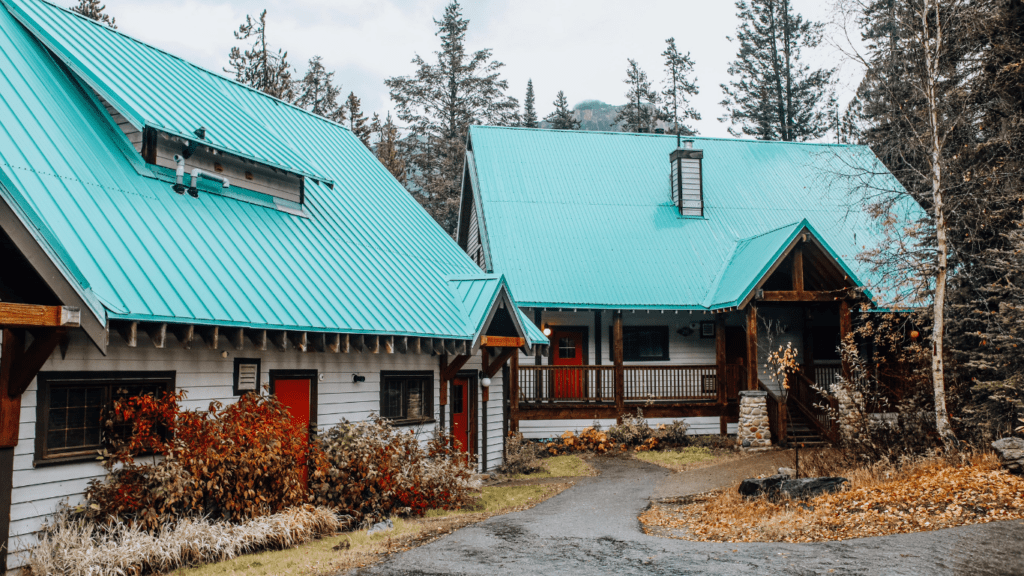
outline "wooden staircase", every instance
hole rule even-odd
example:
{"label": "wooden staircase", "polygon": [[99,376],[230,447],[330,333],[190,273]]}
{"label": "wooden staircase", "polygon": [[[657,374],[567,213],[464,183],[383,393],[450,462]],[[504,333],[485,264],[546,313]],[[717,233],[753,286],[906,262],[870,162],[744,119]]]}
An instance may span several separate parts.
{"label": "wooden staircase", "polygon": [[826,447],[830,445],[828,441],[820,435],[816,428],[812,427],[804,415],[798,410],[790,409],[788,414],[786,440],[787,444],[791,446],[796,445],[809,448],[814,447]]}

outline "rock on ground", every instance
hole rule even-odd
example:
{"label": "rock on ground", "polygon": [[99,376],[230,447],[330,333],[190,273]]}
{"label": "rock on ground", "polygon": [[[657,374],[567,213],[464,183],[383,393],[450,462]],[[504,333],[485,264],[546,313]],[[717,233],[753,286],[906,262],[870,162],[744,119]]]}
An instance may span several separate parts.
{"label": "rock on ground", "polygon": [[1003,467],[1009,471],[1016,474],[1024,474],[1024,439],[1013,437],[1006,437],[992,443],[993,448],[996,452]]}

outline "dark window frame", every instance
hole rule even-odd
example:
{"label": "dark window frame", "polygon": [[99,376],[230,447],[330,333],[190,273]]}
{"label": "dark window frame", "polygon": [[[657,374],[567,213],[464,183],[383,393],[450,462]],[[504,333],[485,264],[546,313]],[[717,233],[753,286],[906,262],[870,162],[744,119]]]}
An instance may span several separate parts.
{"label": "dark window frame", "polygon": [[[623,362],[651,362],[666,361],[670,360],[669,343],[670,345],[669,328],[667,325],[633,325],[629,326],[623,326]],[[663,355],[656,357],[652,356],[646,357],[635,355],[631,355],[626,345],[627,334],[631,332],[635,333],[641,331],[654,331],[662,341],[663,349]],[[609,341],[614,344],[614,326],[609,327]]]}
{"label": "dark window frame", "polygon": [[[257,358],[234,358],[234,366],[232,386],[233,395],[238,396],[247,393],[261,394],[261,359]],[[256,391],[240,391],[238,387],[240,368],[240,364],[256,364]]]}
{"label": "dark window frame", "polygon": [[176,388],[176,371],[48,371],[39,373],[37,377],[37,388],[34,467],[89,461],[95,461],[103,444],[84,446],[74,451],[51,451],[46,447],[49,430],[50,400],[54,388],[95,387],[103,386],[105,395],[104,406],[109,407],[113,401],[113,395],[117,386],[145,383],[163,385],[163,392],[174,392]]}
{"label": "dark window frame", "polygon": [[[434,398],[435,373],[431,371],[403,371],[387,370],[380,372],[379,395],[379,413],[382,418],[388,420],[392,425],[399,426],[423,424],[436,422]],[[430,414],[415,418],[386,416],[384,413],[386,382],[393,379],[404,379],[409,380],[418,378],[423,379],[421,387],[421,395],[425,398],[421,399],[421,410]],[[403,386],[402,393],[402,406],[406,405],[408,388]]]}

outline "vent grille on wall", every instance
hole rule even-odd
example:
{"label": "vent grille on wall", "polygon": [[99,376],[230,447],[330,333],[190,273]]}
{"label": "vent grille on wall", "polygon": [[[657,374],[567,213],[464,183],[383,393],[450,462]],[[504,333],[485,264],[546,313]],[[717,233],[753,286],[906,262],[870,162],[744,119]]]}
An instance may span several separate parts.
{"label": "vent grille on wall", "polygon": [[703,209],[702,163],[703,151],[694,149],[692,140],[683,141],[683,148],[678,148],[670,154],[671,167],[671,179],[673,203],[679,208],[681,216],[688,216],[703,217]]}
{"label": "vent grille on wall", "polygon": [[258,360],[254,360],[236,359],[235,368],[235,394],[239,395],[251,392],[259,392],[260,364]]}

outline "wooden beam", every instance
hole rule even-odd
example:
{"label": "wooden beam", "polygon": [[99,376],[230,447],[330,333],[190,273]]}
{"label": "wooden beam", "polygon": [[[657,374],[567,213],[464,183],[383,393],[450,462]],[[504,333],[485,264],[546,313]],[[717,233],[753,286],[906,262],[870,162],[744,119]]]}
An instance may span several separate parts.
{"label": "wooden beam", "polygon": [[[442,407],[447,405],[447,401],[448,381],[442,376],[448,372],[448,359],[447,355],[441,355],[439,359],[440,390],[439,395],[439,403]],[[442,418],[443,416],[443,408],[442,410]]]}
{"label": "wooden beam", "polygon": [[459,355],[455,345],[455,341],[451,339],[444,339],[443,343],[444,347],[444,351],[450,356],[454,356]]}
{"label": "wooden beam", "polygon": [[614,396],[617,422],[621,424],[623,415],[625,410],[624,401],[624,377],[623,354],[623,337],[622,314],[622,310],[617,310],[613,312],[613,352],[614,374]]}
{"label": "wooden beam", "polygon": [[374,354],[378,354],[380,350],[380,338],[376,335],[364,335],[364,342],[367,352]]}
{"label": "wooden beam", "polygon": [[349,334],[340,334],[340,353],[349,353],[351,349],[351,343]]}
{"label": "wooden beam", "polygon": [[422,354],[422,339],[419,337],[408,337],[408,353],[413,354]]}
{"label": "wooden beam", "polygon": [[285,331],[276,330],[274,331],[268,331],[268,337],[278,350],[282,352],[286,351],[288,347],[288,339]]}
{"label": "wooden beam", "polygon": [[746,390],[757,390],[759,377],[758,342],[758,321],[757,308],[755,304],[749,303],[747,310],[747,324],[746,328],[747,336],[747,375]]}
{"label": "wooden beam", "polygon": [[792,281],[793,291],[798,292],[804,292],[804,272],[803,247],[799,245],[794,248],[793,254]]}
{"label": "wooden beam", "polygon": [[215,326],[199,326],[197,329],[202,339],[210,349],[216,350],[219,345],[219,327]]}
{"label": "wooden beam", "polygon": [[[585,420],[617,418],[621,415],[613,404],[560,404],[525,404],[517,409],[517,420],[557,420],[578,419]],[[627,410],[642,409],[644,416],[651,418],[720,417],[726,416],[729,408],[715,403],[680,403],[647,405],[641,403],[627,405]]]}
{"label": "wooden beam", "polygon": [[[13,352],[8,365],[7,380],[4,386],[9,398],[19,398],[28,387],[42,366],[52,354],[66,333],[64,328],[53,328],[34,333],[33,341],[27,349],[23,349],[23,337],[16,335],[14,331],[7,329],[3,330],[5,341],[10,334]],[[0,446],[7,446],[1,442]]]}
{"label": "wooden beam", "polygon": [[441,380],[448,381],[453,380],[456,376],[459,370],[463,368],[465,364],[473,357],[468,355],[458,355],[453,358],[450,363],[443,367],[441,375]]}
{"label": "wooden beam", "polygon": [[484,371],[487,377],[493,378],[501,368],[513,355],[517,355],[519,351],[518,348],[505,348],[489,365],[484,361]]}
{"label": "wooden beam", "polygon": [[409,338],[405,336],[399,336],[394,338],[394,347],[395,351],[401,354],[406,354],[408,351],[408,342]]}
{"label": "wooden beam", "polygon": [[760,299],[761,301],[774,302],[833,302],[842,298],[845,296],[845,291],[834,292],[814,291],[765,291]]}
{"label": "wooden beam", "polygon": [[480,345],[493,348],[498,347],[511,347],[518,348],[526,345],[526,338],[494,336],[481,336],[481,340]]}
{"label": "wooden beam", "polygon": [[307,352],[309,346],[307,333],[304,331],[288,331],[287,335],[290,342],[299,352]]}
{"label": "wooden beam", "polygon": [[[845,340],[852,331],[852,324],[850,304],[846,299],[840,302],[839,318],[840,322],[840,334],[841,342],[844,342]],[[848,381],[851,379],[851,367],[844,357],[842,364],[842,370],[844,378]]]}
{"label": "wooden beam", "polygon": [[225,328],[226,334],[231,346],[233,346],[236,350],[240,351],[244,349],[244,343],[245,339],[244,328]]}
{"label": "wooden beam", "polygon": [[365,339],[364,335],[359,334],[355,334],[350,336],[350,342],[351,348],[358,352],[362,352],[365,347]]}
{"label": "wooden beam", "polygon": [[334,333],[326,336],[326,349],[330,352],[335,354],[340,352],[341,348],[341,334],[337,333]]}
{"label": "wooden beam", "polygon": [[[716,361],[716,375],[715,379],[718,396],[717,403],[724,406],[727,402],[727,392],[729,387],[726,381],[727,376],[726,347],[726,334],[725,315],[719,312],[715,317]],[[724,436],[727,432],[727,423],[724,414],[719,417],[720,422],[720,434]]]}
{"label": "wooden beam", "polygon": [[268,342],[267,330],[257,329],[246,329],[246,333],[250,341],[258,352],[267,350]]}
{"label": "wooden beam", "polygon": [[165,347],[167,334],[168,325],[165,323],[145,323],[143,326],[144,331],[148,334],[155,348],[161,349]]}
{"label": "wooden beam", "polygon": [[0,327],[15,328],[46,327],[80,327],[81,313],[79,308],[67,306],[48,306],[0,302]]}
{"label": "wooden beam", "polygon": [[519,357],[517,353],[510,358],[509,381],[509,399],[509,432],[519,432],[520,413],[519,408],[520,393],[519,386]]}
{"label": "wooden beam", "polygon": [[21,395],[10,395],[12,380],[12,372],[16,370],[16,365],[24,353],[24,331],[4,328],[2,332],[2,344],[0,344],[0,448],[13,448],[18,443],[21,408]]}
{"label": "wooden beam", "polygon": [[181,344],[184,349],[189,350],[193,341],[195,329],[194,325],[188,324],[182,325],[181,324],[169,325],[169,329]]}
{"label": "wooden beam", "polygon": [[433,338],[433,351],[435,355],[442,355],[446,354],[445,345],[445,340],[438,338]]}
{"label": "wooden beam", "polygon": [[379,339],[381,342],[381,347],[385,353],[389,354],[393,354],[395,350],[394,340],[394,336],[389,335],[379,337]]}
{"label": "wooden beam", "polygon": [[114,325],[117,331],[126,343],[128,347],[137,347],[137,342],[138,322],[130,321],[119,321]]}

